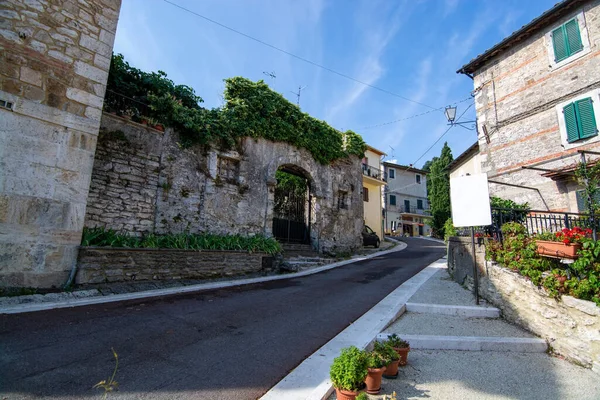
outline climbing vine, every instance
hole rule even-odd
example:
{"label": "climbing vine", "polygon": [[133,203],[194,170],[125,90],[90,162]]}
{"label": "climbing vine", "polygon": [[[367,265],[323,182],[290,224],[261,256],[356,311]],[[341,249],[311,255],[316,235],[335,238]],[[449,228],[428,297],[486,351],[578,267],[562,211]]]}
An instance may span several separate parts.
{"label": "climbing vine", "polygon": [[299,107],[285,99],[282,95],[272,90],[262,81],[254,82],[242,77],[225,79],[224,105],[218,108],[208,109],[199,106],[203,99],[196,95],[193,89],[184,85],[175,85],[164,72],[146,73],[130,66],[121,55],[113,55],[107,88],[105,104],[106,110],[129,116],[133,119],[145,117],[175,129],[181,137],[183,145],[199,144],[206,145],[215,145],[223,149],[232,148],[243,137],[263,138],[274,141],[288,143],[294,146],[307,149],[318,162],[324,164],[353,155],[363,157],[367,145],[360,136],[352,131],[340,132],[327,124],[301,111]]}

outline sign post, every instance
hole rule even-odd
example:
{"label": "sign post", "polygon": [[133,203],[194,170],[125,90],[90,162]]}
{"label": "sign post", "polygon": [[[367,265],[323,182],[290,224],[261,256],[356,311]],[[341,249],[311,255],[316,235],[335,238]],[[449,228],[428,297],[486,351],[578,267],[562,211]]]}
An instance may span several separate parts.
{"label": "sign post", "polygon": [[475,174],[450,179],[451,208],[452,212],[452,219],[454,227],[471,227],[471,234],[473,267],[474,289],[476,300],[476,304],[479,304],[478,275],[475,251],[475,226],[485,226],[492,225],[488,183],[486,174]]}

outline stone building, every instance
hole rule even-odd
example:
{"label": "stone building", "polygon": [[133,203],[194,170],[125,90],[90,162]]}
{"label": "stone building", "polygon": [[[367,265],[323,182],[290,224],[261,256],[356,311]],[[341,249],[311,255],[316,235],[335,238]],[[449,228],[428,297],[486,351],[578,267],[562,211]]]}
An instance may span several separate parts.
{"label": "stone building", "polygon": [[[474,80],[477,116],[479,156],[481,163],[481,171],[487,174],[490,181],[490,191],[492,195],[530,204],[533,209],[572,212],[582,212],[581,189],[574,180],[573,168],[582,160],[581,151],[600,151],[600,139],[598,129],[600,122],[600,0],[564,0],[458,70]],[[588,152],[586,162],[595,161],[599,156]]]}
{"label": "stone building", "polygon": [[[280,242],[306,243],[318,252],[330,254],[350,253],[361,246],[361,232],[363,223],[362,178],[359,159],[355,156],[338,160],[326,165],[316,162],[309,152],[281,142],[273,142],[260,138],[244,138],[236,150],[225,152],[198,147],[180,148],[177,134],[170,129],[162,132],[106,112],[102,117],[101,128],[93,171],[85,223],[89,227],[101,226],[134,234],[179,232],[275,236]],[[300,199],[294,198],[290,214],[285,212],[276,215],[274,203],[289,202],[290,198],[276,198],[283,195],[277,190],[276,173],[279,169],[305,179],[308,191]]]}
{"label": "stone building", "polygon": [[64,284],[77,258],[77,249],[80,242],[106,84],[121,1],[117,0],[58,1],[53,0],[3,0],[0,6],[0,286],[51,286]]}
{"label": "stone building", "polygon": [[427,196],[427,172],[422,170],[407,166],[400,165],[388,162],[383,163],[387,179],[387,183],[385,189],[385,206],[386,210],[385,221],[385,230],[391,234],[398,235],[421,236],[428,236],[431,232],[431,228],[426,222],[426,217],[430,216],[429,207]]}
{"label": "stone building", "polygon": [[383,208],[382,199],[383,197],[382,188],[385,184],[386,178],[381,163],[381,158],[386,153],[367,145],[367,150],[362,161],[362,173],[363,171],[362,184],[363,188],[362,191],[364,206],[364,224],[373,230],[382,241],[384,237],[383,222]]}

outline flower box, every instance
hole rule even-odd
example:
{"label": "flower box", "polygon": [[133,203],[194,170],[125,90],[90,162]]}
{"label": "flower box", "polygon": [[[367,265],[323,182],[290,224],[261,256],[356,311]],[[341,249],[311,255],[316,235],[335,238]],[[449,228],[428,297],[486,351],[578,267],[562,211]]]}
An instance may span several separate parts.
{"label": "flower box", "polygon": [[577,252],[581,247],[581,243],[566,243],[554,241],[537,240],[536,242],[538,254],[549,257],[557,258],[578,259]]}

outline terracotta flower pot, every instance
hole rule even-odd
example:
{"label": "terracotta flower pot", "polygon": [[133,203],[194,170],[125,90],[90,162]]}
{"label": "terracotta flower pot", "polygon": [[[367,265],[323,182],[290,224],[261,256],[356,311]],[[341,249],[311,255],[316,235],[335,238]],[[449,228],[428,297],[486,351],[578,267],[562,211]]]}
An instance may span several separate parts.
{"label": "terracotta flower pot", "polygon": [[559,258],[578,259],[577,252],[581,247],[581,243],[572,243],[566,244],[561,242],[538,240],[536,242],[538,254],[555,258]]}
{"label": "terracotta flower pot", "polygon": [[394,348],[395,352],[396,351],[400,358],[399,363],[400,366],[404,366],[407,365],[407,359],[409,350],[410,352],[410,347],[406,347],[408,348]]}
{"label": "terracotta flower pot", "polygon": [[359,392],[349,391],[341,389],[336,388],[336,398],[339,400],[354,400],[358,396]]}
{"label": "terracotta flower pot", "polygon": [[398,370],[399,362],[401,360],[395,360],[386,366],[386,370],[383,376],[384,378],[389,379],[396,379],[398,374]]}
{"label": "terracotta flower pot", "polygon": [[385,365],[384,367],[378,368],[369,368],[367,376],[365,380],[366,386],[366,392],[370,394],[377,394],[381,391],[381,386],[382,376],[386,369]]}

